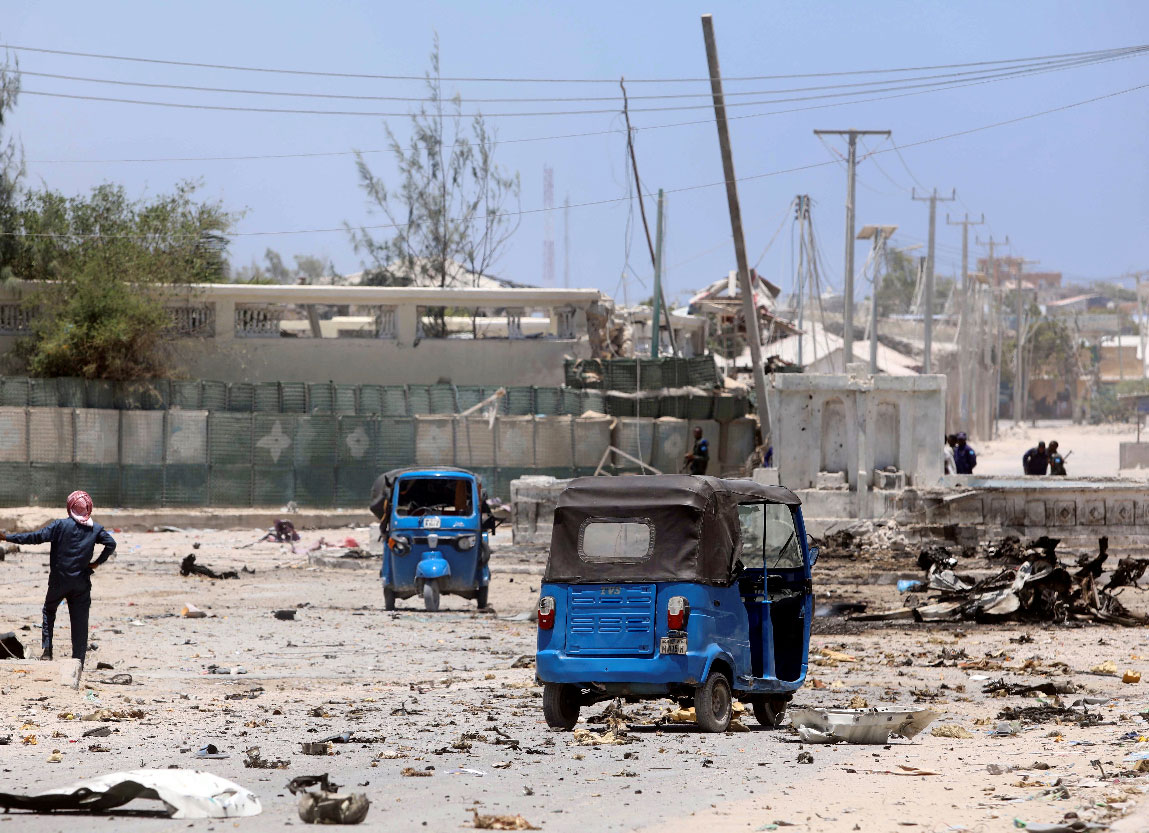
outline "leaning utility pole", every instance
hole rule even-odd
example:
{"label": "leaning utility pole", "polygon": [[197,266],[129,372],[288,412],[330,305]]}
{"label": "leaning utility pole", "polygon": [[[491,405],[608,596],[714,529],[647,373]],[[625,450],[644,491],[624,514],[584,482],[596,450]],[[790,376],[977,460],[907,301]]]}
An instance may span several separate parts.
{"label": "leaning utility pole", "polygon": [[970,297],[971,289],[969,280],[968,257],[968,234],[970,225],[984,224],[984,213],[978,221],[969,220],[968,213],[964,215],[964,219],[960,221],[951,221],[947,212],[946,221],[948,225],[962,225],[962,306],[959,321],[960,332],[959,337],[959,412],[961,424],[969,431],[970,421],[970,403],[973,393],[973,380],[977,365],[966,366],[970,359]]}
{"label": "leaning utility pole", "polygon": [[853,361],[853,304],[855,221],[856,144],[858,136],[871,135],[890,136],[892,131],[846,129],[848,130],[814,130],[814,135],[844,135],[848,137],[847,184],[844,280],[844,363],[847,365]]}
{"label": "leaning utility pole", "polygon": [[762,365],[759,322],[750,280],[749,266],[745,246],[737,187],[727,122],[719,63],[711,14],[702,15],[702,24],[718,134],[738,271],[747,340],[750,348],[753,375],[764,441],[770,432],[770,416],[765,377]]}
{"label": "leaning utility pole", "polygon": [[938,201],[951,201],[956,199],[956,188],[949,198],[942,198],[938,196],[936,187],[929,196],[920,198],[916,196],[916,188],[912,193],[912,200],[929,201],[929,222],[928,245],[924,292],[926,312],[924,322],[924,350],[923,373],[928,374],[932,372],[932,336],[934,309],[934,280],[935,246],[936,207]]}

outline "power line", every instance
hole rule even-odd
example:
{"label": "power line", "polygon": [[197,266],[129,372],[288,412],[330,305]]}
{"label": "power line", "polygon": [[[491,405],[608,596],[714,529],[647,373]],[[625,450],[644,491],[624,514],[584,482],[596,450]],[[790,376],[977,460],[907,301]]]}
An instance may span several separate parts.
{"label": "power line", "polygon": [[[1149,88],[1147,83],[996,122],[910,142],[902,146],[907,149],[944,141],[1065,111]],[[345,232],[346,226],[329,228],[243,232],[228,232],[226,236],[234,237],[284,236],[288,235]],[[787,168],[737,178],[736,182],[748,182],[837,164],[834,158]],[[75,239],[138,239],[139,235],[76,234],[0,232],[0,236],[15,236]],[[665,194],[681,193],[726,186],[723,181],[664,189]],[[626,202],[629,196],[571,203],[573,209]],[[504,212],[479,218],[523,216],[541,213],[549,209],[537,208]],[[363,230],[396,229],[406,224],[389,223],[359,226]],[[897,151],[897,145],[890,148],[873,151],[872,155]]]}
{"label": "power line", "polygon": [[[309,92],[205,86],[105,78],[35,71],[21,69],[16,71],[22,76],[142,88],[231,94],[361,101],[425,102],[426,97],[372,95],[320,92]],[[969,76],[992,77],[1006,77],[1038,70],[1084,66],[1139,54],[1144,50],[1103,52],[1091,57],[1043,61],[1013,66],[1004,71],[980,69],[898,79],[898,84],[920,81],[968,80]],[[728,97],[762,96],[854,88],[865,88],[891,83],[888,78],[844,84],[821,85],[765,90],[747,90],[731,92]],[[554,96],[548,97],[465,98],[468,104],[518,103],[590,102],[617,101],[618,96]],[[633,100],[699,99],[709,97],[709,92],[677,93],[629,96]]]}
{"label": "power line", "polygon": [[[278,154],[257,154],[189,157],[157,157],[110,159],[61,159],[27,160],[27,164],[112,164],[225,161],[244,161],[352,156],[357,153],[370,154],[394,152],[390,149],[371,149],[362,151],[353,150]],[[847,105],[875,102],[922,95],[940,90],[921,90],[912,92],[878,96],[850,101],[829,103],[729,116],[729,120],[751,119],[831,108]],[[608,130],[588,131],[543,136],[493,140],[494,144],[513,144],[618,134],[623,131],[617,127]],[[637,131],[645,131],[712,124],[712,119],[695,119],[686,121],[657,124],[633,128]],[[916,184],[922,185],[909,168],[894,141],[894,149],[901,163]],[[949,90],[980,85],[992,81],[978,81],[945,88]]]}
{"label": "power line", "polygon": [[[0,48],[16,51],[129,62],[222,70],[319,77],[409,81],[426,81],[426,75],[378,74],[260,67],[128,56],[6,44],[0,44]],[[726,81],[747,81],[850,76],[856,75],[901,73],[1011,64],[1079,57],[1115,52],[1132,52],[1149,48],[1146,44],[1081,52],[925,66],[805,73],[729,77]],[[617,83],[617,78],[558,78],[447,76],[438,80],[453,82],[514,83]],[[627,79],[631,83],[670,83],[709,82],[709,77]]]}
{"label": "power line", "polygon": [[[726,104],[731,108],[811,101],[908,90],[939,91],[1058,71],[1129,58],[1142,53],[1138,52],[1103,58],[1085,63],[1069,63],[1048,67],[1013,70],[974,80],[959,79],[918,84],[902,84],[890,87],[784,98],[743,101]],[[75,94],[22,89],[20,94],[37,96],[182,109],[281,114],[385,118],[410,116],[411,112],[397,112],[268,107],[190,103]],[[617,108],[598,109],[499,112],[482,114],[490,118],[548,117],[613,114],[618,112]],[[633,108],[630,112],[668,112],[706,110],[709,104]],[[427,118],[457,118],[457,113],[423,113]]]}

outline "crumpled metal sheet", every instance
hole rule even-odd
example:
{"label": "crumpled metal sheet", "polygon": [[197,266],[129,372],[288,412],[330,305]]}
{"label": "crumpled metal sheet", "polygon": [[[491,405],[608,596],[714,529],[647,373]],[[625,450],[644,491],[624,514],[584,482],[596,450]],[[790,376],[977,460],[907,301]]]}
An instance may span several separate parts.
{"label": "crumpled metal sheet", "polygon": [[789,712],[790,719],[803,741],[811,743],[833,743],[841,741],[858,744],[886,744],[893,734],[910,740],[941,715],[936,712],[926,709],[913,710],[878,708],[855,709],[811,708],[791,708]]}
{"label": "crumpled metal sheet", "polygon": [[106,811],[126,804],[138,798],[159,800],[164,803],[167,815],[176,819],[233,818],[258,815],[262,809],[258,798],[242,786],[207,772],[175,769],[153,770],[146,769],[113,773],[78,782],[70,786],[46,791],[35,795],[0,794],[0,808],[39,812],[70,810]]}

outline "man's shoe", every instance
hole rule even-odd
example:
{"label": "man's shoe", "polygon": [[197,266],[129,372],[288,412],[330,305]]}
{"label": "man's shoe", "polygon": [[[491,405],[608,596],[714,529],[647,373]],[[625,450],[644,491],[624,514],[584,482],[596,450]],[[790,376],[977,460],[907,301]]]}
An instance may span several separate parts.
{"label": "man's shoe", "polygon": [[51,650],[43,652],[40,658],[43,661],[53,661],[53,654]]}

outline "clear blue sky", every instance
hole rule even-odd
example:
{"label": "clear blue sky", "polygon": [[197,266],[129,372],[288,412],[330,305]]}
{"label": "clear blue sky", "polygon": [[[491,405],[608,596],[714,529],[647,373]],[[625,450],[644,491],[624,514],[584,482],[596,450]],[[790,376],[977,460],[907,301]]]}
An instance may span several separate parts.
{"label": "clear blue sky", "polygon": [[[418,75],[425,70],[434,30],[440,35],[444,75],[608,79],[706,76],[699,14],[713,12],[724,76],[769,75],[960,63],[1130,46],[1149,40],[1149,5],[1139,2],[901,2],[745,3],[273,2],[85,2],[7,3],[0,40],[19,45],[201,62],[359,73]],[[246,212],[237,231],[285,231],[372,222],[350,156],[244,161],[66,164],[45,161],[326,152],[383,148],[385,141],[381,118],[192,111],[23,95],[10,124],[24,142],[30,180],[74,194],[106,180],[123,183],[134,196],[165,191],[181,178],[203,178],[206,194]],[[986,214],[978,235],[1010,236],[1013,252],[1079,280],[1148,268],[1149,172],[1146,162],[1149,88],[1059,113],[902,151],[918,182],[961,197],[939,209],[938,272],[959,269],[960,229],[944,225],[945,212]],[[813,128],[889,128],[900,146],[1149,83],[1149,56],[947,91],[732,121],[736,169],[740,178],[830,160],[830,152],[812,133]],[[553,166],[557,205],[619,198],[626,190],[625,135],[618,133],[501,145],[496,158],[522,176],[522,208],[542,207],[542,168]],[[131,81],[367,95],[419,95],[415,82],[308,78],[20,53],[22,70]],[[831,283],[841,285],[845,177],[841,164],[750,180],[739,186],[752,263],[779,227],[794,194],[810,194]],[[677,296],[725,274],[734,265],[724,190],[713,186],[670,196],[667,257],[669,295]],[[715,128],[710,124],[639,131],[636,141],[645,185],[670,189],[722,181]],[[626,260],[627,203],[572,208],[570,218],[572,285],[598,287],[617,297]],[[899,224],[895,245],[912,245],[926,238],[927,207],[910,199],[911,175],[894,153],[869,158],[859,167],[858,221]],[[130,88],[25,76],[25,90],[228,105],[405,111],[407,104],[331,101]],[[236,265],[261,256],[265,248],[330,257],[341,272],[361,265],[344,232],[236,238],[230,252]],[[617,114],[492,118],[503,140],[619,129]],[[527,215],[495,273],[530,284],[541,280],[543,217]],[[467,97],[615,96],[618,84],[459,84],[447,85]],[[788,221],[759,266],[762,273],[789,287],[791,247]],[[864,77],[728,83],[727,93],[868,80]],[[712,116],[705,110],[634,114],[638,127]],[[618,107],[614,101],[594,104],[485,104],[484,111]],[[634,227],[629,263],[644,281],[651,271],[640,229]],[[707,92],[707,84],[635,85],[630,93]],[[378,174],[395,181],[389,153],[368,156]],[[563,280],[562,215],[557,212],[557,281]],[[736,115],[804,105],[782,104],[731,109]],[[630,300],[650,294],[632,277]]]}

